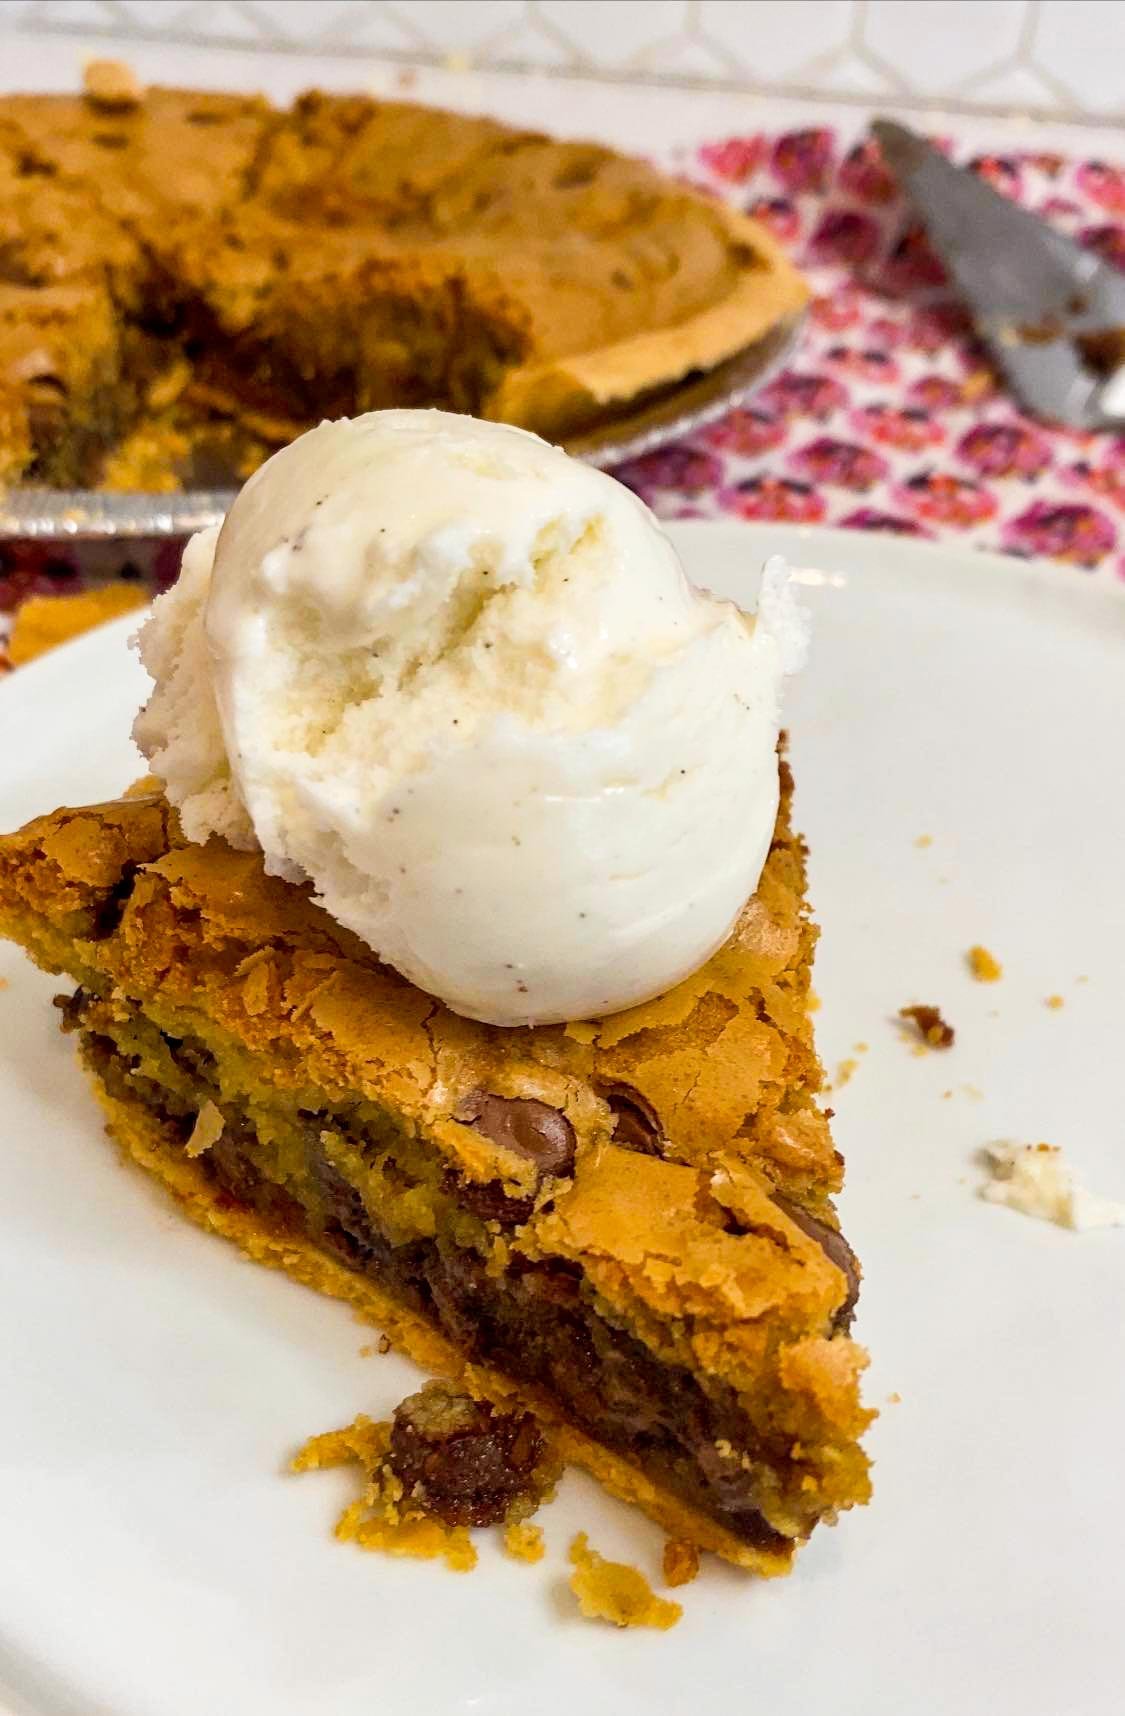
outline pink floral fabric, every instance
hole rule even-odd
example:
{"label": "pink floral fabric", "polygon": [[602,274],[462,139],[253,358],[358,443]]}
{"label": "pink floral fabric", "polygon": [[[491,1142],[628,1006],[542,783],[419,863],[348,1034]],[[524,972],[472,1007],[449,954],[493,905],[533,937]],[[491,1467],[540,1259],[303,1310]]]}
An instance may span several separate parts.
{"label": "pink floral fabric", "polygon": [[[710,142],[679,165],[682,173],[762,220],[806,272],[815,293],[805,335],[791,364],[748,405],[684,441],[618,467],[616,473],[664,517],[729,517],[815,523],[933,538],[948,536],[993,551],[1058,558],[1082,571],[1125,575],[1125,435],[1083,433],[1039,422],[1022,412],[997,380],[923,233],[910,217],[872,139],[852,141],[827,128]],[[971,166],[996,186],[1125,268],[1125,168],[1030,151],[975,157]],[[952,158],[965,156],[943,139]]]}
{"label": "pink floral fabric", "polygon": [[[1021,412],[999,384],[922,231],[910,218],[872,140],[817,128],[715,141],[672,163],[682,175],[758,217],[775,234],[813,283],[814,298],[801,345],[792,363],[743,408],[689,438],[618,467],[616,473],[664,517],[724,517],[816,523],[959,541],[1013,555],[1054,557],[1086,573],[1125,577],[1125,435],[1080,433],[1038,422]],[[1125,269],[1125,167],[1046,152],[977,156],[970,164],[994,185]],[[64,552],[30,545],[0,547],[0,668],[6,618],[28,594],[73,591],[107,576],[104,554],[96,568]],[[158,589],[176,575],[179,546],[167,543],[145,555],[132,548],[127,572]],[[953,141],[940,140],[953,159],[966,159]]]}

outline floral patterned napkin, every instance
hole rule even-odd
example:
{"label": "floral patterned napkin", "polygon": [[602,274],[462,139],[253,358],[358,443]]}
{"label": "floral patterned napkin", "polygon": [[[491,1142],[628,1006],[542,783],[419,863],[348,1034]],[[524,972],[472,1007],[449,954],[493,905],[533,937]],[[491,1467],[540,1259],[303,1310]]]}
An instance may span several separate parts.
{"label": "floral patterned napkin", "polygon": [[[921,231],[911,220],[872,140],[844,143],[832,129],[817,129],[712,142],[679,163],[680,171],[763,220],[806,271],[815,294],[805,338],[792,363],[744,408],[682,442],[631,462],[616,471],[664,517],[731,517],[817,523],[930,537],[954,536],[980,548],[1057,558],[1084,571],[1125,575],[1125,435],[1073,431],[1032,420],[1004,393]],[[994,185],[1125,267],[1125,170],[1097,161],[1028,152],[976,157],[970,164]],[[965,156],[945,141],[953,159]]]}

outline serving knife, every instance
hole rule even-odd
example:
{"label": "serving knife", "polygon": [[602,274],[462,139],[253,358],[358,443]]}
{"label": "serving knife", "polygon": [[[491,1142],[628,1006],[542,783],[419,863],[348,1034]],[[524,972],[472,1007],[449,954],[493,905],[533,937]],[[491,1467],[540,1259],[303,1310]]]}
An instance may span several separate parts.
{"label": "serving knife", "polygon": [[932,245],[972,314],[977,330],[1014,393],[1033,412],[1076,427],[1091,429],[1116,426],[1125,418],[1125,276],[1105,260],[1004,196],[970,170],[956,167],[933,145],[897,122],[879,118],[871,126],[886,161],[924,225]]}

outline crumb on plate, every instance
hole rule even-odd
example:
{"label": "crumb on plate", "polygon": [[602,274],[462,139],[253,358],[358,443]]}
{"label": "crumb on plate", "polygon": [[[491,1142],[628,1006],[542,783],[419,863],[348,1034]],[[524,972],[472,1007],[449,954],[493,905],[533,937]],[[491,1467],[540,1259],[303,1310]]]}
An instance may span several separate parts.
{"label": "crumb on plate", "polygon": [[846,1058],[838,1063],[832,1088],[837,1091],[849,1083],[859,1065],[858,1058]]}
{"label": "crumb on plate", "polygon": [[470,1571],[477,1563],[476,1551],[465,1527],[450,1527],[405,1499],[405,1487],[389,1465],[391,1423],[377,1422],[361,1414],[350,1425],[311,1437],[291,1460],[290,1469],[297,1473],[351,1464],[360,1466],[364,1480],[362,1494],[346,1506],[334,1526],[334,1535],[340,1542],[352,1542],[362,1549],[413,1558],[430,1559],[441,1557],[452,1571]]}
{"label": "crumb on plate", "polygon": [[982,1199],[1004,1205],[1026,1215],[1077,1231],[1125,1224],[1125,1204],[1095,1196],[1084,1187],[1075,1169],[1059,1147],[1043,1142],[1032,1144],[1000,1142],[987,1145],[981,1155],[989,1176],[980,1189]]}
{"label": "crumb on plate", "polygon": [[945,1049],[951,1047],[955,1039],[955,1029],[946,1022],[937,1006],[926,1004],[913,1004],[899,1009],[899,1017],[913,1027],[925,1045],[932,1048]]}
{"label": "crumb on plate", "polygon": [[[348,1464],[361,1467],[362,1494],[347,1505],[335,1524],[335,1537],[367,1549],[416,1558],[442,1558],[453,1571],[469,1571],[478,1559],[469,1532],[469,1526],[521,1525],[553,1491],[560,1464],[548,1448],[531,1413],[500,1411],[441,1382],[431,1382],[397,1406],[390,1421],[375,1422],[363,1414],[346,1427],[310,1438],[289,1463],[292,1471],[301,1472]],[[523,1559],[537,1559],[527,1534]]]}
{"label": "crumb on plate", "polygon": [[971,975],[979,982],[993,982],[1001,978],[1003,971],[1002,965],[989,950],[979,944],[975,944],[969,950],[966,956]]}
{"label": "crumb on plate", "polygon": [[679,1539],[670,1539],[665,1542],[662,1560],[663,1577],[666,1584],[671,1587],[677,1587],[692,1582],[699,1572],[700,1556],[697,1546],[690,1541]]}
{"label": "crumb on plate", "polygon": [[544,1533],[542,1527],[526,1521],[513,1521],[506,1526],[503,1536],[503,1544],[507,1553],[515,1559],[525,1563],[536,1563],[542,1559],[545,1553]]}
{"label": "crumb on plate", "polygon": [[887,1397],[887,1404],[896,1405],[901,1403],[901,1394],[897,1391],[892,1391]]}
{"label": "crumb on plate", "polygon": [[1063,995],[1055,993],[1047,997],[1045,1001],[1045,1006],[1051,1010],[1058,1010],[1063,1008],[1065,1004]]}
{"label": "crumb on plate", "polygon": [[359,1350],[362,1357],[368,1358],[374,1356],[384,1356],[393,1350],[391,1341],[386,1334],[381,1334],[377,1342],[364,1344]]}
{"label": "crumb on plate", "polygon": [[683,1613],[681,1604],[655,1595],[643,1573],[627,1564],[609,1561],[588,1546],[587,1533],[579,1532],[570,1546],[569,1557],[574,1567],[569,1583],[584,1618],[605,1620],[621,1628],[641,1626],[667,1630],[679,1621]]}
{"label": "crumb on plate", "polygon": [[929,834],[921,834],[915,838],[914,843],[915,847],[919,849],[926,849],[932,846],[933,842],[933,836]]}

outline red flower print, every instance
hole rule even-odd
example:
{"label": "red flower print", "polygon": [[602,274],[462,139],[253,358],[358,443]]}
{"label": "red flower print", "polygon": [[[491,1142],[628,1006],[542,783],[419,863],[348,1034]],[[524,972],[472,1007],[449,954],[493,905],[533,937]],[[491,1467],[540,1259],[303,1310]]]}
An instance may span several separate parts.
{"label": "red flower print", "polygon": [[956,449],[958,457],[984,476],[997,477],[1017,476],[1030,480],[1043,472],[1052,462],[1051,447],[1046,437],[1029,427],[1015,423],[982,423],[974,426],[962,437]]}
{"label": "red flower print", "polygon": [[820,219],[809,240],[808,254],[811,261],[817,263],[842,263],[857,266],[867,262],[879,247],[880,229],[877,223],[868,216],[855,210],[837,209],[827,211]]}
{"label": "red flower print", "polygon": [[699,151],[701,161],[717,176],[730,183],[743,184],[749,179],[763,162],[766,150],[766,139],[760,135],[731,137],[715,143],[704,144]]}
{"label": "red flower print", "polygon": [[1081,241],[1117,268],[1125,270],[1125,228],[1109,224],[1084,228],[1079,235]]}
{"label": "red flower print", "polygon": [[1035,212],[1057,223],[1063,223],[1072,221],[1081,215],[1083,211],[1080,204],[1068,198],[1052,195],[1039,204]]}
{"label": "red flower print", "polygon": [[897,183],[885,164],[878,143],[872,138],[866,138],[852,147],[844,157],[839,170],[838,185],[860,200],[872,204],[887,204],[898,195]]}
{"label": "red flower print", "polygon": [[938,353],[943,348],[969,331],[971,323],[967,313],[960,305],[952,304],[918,309],[909,318],[905,343],[912,349],[931,355]]}
{"label": "red flower print", "polygon": [[1112,215],[1125,215],[1125,169],[1094,160],[1080,164],[1076,176],[1076,181],[1081,190],[1095,203]]}
{"label": "red flower print", "polygon": [[906,451],[917,452],[939,445],[945,438],[944,430],[925,410],[916,406],[899,409],[885,404],[873,403],[854,412],[850,420],[853,428],[862,435],[867,435],[880,444]]}
{"label": "red flower print", "polygon": [[1017,199],[1021,186],[1021,173],[1018,161],[1010,157],[987,154],[973,158],[969,164],[971,170],[999,191]]}
{"label": "red flower print", "polygon": [[881,285],[893,295],[923,288],[930,288],[947,284],[947,278],[944,268],[921,226],[913,225],[906,229],[892,248],[883,266]]}
{"label": "red flower print", "polygon": [[899,368],[888,354],[877,349],[859,349],[840,344],[829,347],[824,354],[824,361],[844,374],[866,381],[880,383],[890,383],[899,380]]}
{"label": "red flower print", "polygon": [[998,505],[995,496],[975,482],[942,472],[928,471],[916,474],[899,487],[896,498],[917,518],[959,529],[966,529],[987,521],[995,515]]}
{"label": "red flower print", "polygon": [[1111,463],[1100,466],[1092,465],[1088,460],[1079,460],[1064,469],[1063,478],[1068,484],[1100,494],[1113,503],[1118,510],[1125,511],[1125,467]]}
{"label": "red flower print", "polygon": [[780,197],[759,197],[752,202],[747,211],[752,217],[760,222],[779,242],[788,244],[796,241],[800,235],[801,223],[799,211],[790,200]]}
{"label": "red flower print", "polygon": [[873,348],[893,349],[905,344],[909,336],[909,325],[905,318],[894,318],[887,316],[877,316],[870,321],[867,328],[866,338]]}
{"label": "red flower print", "polygon": [[843,331],[855,325],[861,318],[863,311],[863,302],[859,293],[853,288],[844,286],[829,295],[814,297],[811,307],[811,318],[819,326],[832,331]]}
{"label": "red flower print", "polygon": [[[1076,448],[1087,449],[1101,444],[1101,436],[1098,432],[1054,421],[1051,426],[1052,435],[1057,439],[1064,440]],[[1109,456],[1113,457],[1112,451]]]}
{"label": "red flower print", "polygon": [[823,519],[826,509],[825,500],[807,484],[775,477],[759,476],[747,479],[733,488],[722,491],[720,498],[725,508],[746,519],[802,523],[816,523]]}
{"label": "red flower print", "polygon": [[1113,522],[1106,514],[1090,506],[1079,504],[1062,504],[1045,500],[1036,502],[1004,527],[1004,546],[1010,552],[1024,556],[1041,555],[1061,560],[1085,569],[1092,569],[1116,547],[1117,534]]}
{"label": "red flower print", "polygon": [[723,472],[722,462],[714,455],[685,443],[660,448],[617,466],[614,473],[618,480],[645,496],[654,489],[671,488],[687,493],[696,493],[716,487],[721,480]]}
{"label": "red flower print", "polygon": [[922,537],[928,537],[931,533],[927,531],[915,520],[882,512],[874,508],[862,507],[850,513],[839,521],[841,527],[858,529],[875,533]]}
{"label": "red flower print", "polygon": [[869,449],[822,435],[792,454],[787,463],[797,476],[813,483],[820,483],[864,493],[886,476],[889,468],[885,460]]}
{"label": "red flower print", "polygon": [[808,417],[823,421],[834,411],[848,405],[848,395],[843,386],[831,376],[784,371],[757,394],[758,402],[770,411],[785,418]]}
{"label": "red flower print", "polygon": [[912,403],[928,410],[940,411],[960,405],[963,399],[962,384],[939,375],[935,374],[921,377],[910,384],[906,394]]}
{"label": "red flower print", "polygon": [[773,174],[790,193],[823,192],[827,187],[833,162],[834,138],[831,130],[820,128],[794,131],[781,135],[775,143],[770,163]]}
{"label": "red flower print", "polygon": [[779,445],[785,440],[786,430],[784,422],[763,412],[744,408],[734,410],[717,422],[702,429],[702,438],[711,446],[747,457],[754,457]]}
{"label": "red flower print", "polygon": [[1024,154],[1022,160],[1027,167],[1040,173],[1045,177],[1053,179],[1058,178],[1065,165],[1065,158],[1057,153],[1032,151]]}

